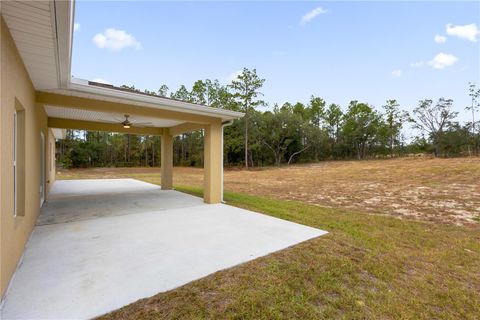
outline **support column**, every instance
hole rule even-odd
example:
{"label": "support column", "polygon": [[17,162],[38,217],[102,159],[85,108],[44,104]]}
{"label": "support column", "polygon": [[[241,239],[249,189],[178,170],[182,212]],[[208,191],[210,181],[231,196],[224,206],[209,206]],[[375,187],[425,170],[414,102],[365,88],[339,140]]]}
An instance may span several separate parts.
{"label": "support column", "polygon": [[169,134],[167,128],[164,133],[161,137],[161,186],[162,190],[171,190],[173,187],[173,136]]}
{"label": "support column", "polygon": [[204,136],[204,201],[209,204],[220,203],[221,201],[221,176],[223,168],[223,163],[221,162],[222,148],[221,142],[222,134],[221,122],[219,121],[218,123],[212,124],[205,127]]}

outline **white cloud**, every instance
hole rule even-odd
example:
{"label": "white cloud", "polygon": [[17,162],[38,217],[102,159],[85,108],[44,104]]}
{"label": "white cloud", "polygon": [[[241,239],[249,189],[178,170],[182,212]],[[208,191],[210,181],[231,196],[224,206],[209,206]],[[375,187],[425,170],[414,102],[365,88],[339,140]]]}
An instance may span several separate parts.
{"label": "white cloud", "polygon": [[240,75],[242,74],[242,70],[237,70],[239,71],[236,71],[232,73],[227,77],[227,81],[230,82],[234,81],[232,80],[237,80]]}
{"label": "white cloud", "polygon": [[137,41],[134,36],[122,30],[118,30],[113,28],[108,28],[110,29],[106,29],[104,33],[99,33],[94,36],[92,40],[99,48],[104,48],[108,49],[112,51],[119,51],[125,48],[132,47],[139,51],[142,48],[140,42]]}
{"label": "white cloud", "polygon": [[90,81],[100,83],[106,84],[110,84],[108,81],[101,78],[95,78]]}
{"label": "white cloud", "polygon": [[437,43],[442,44],[446,42],[447,38],[445,36],[437,35],[439,34],[435,35],[434,40]]}
{"label": "white cloud", "polygon": [[479,31],[477,25],[474,23],[470,24],[461,26],[456,26],[452,24],[447,24],[446,27],[446,34],[452,36],[458,37],[472,42],[476,42]]}
{"label": "white cloud", "polygon": [[429,65],[436,69],[443,69],[446,67],[452,66],[454,64],[458,61],[458,58],[451,54],[439,53],[433,59],[428,62]]}
{"label": "white cloud", "polygon": [[80,23],[74,23],[74,32],[75,32],[80,30]]}
{"label": "white cloud", "polygon": [[424,65],[424,61],[418,61],[416,62],[410,63],[410,66],[415,68],[422,67]]}
{"label": "white cloud", "polygon": [[327,10],[326,10],[321,7],[318,7],[314,9],[307,13],[301,18],[300,23],[301,26],[304,26],[315,18],[319,15],[322,14],[327,13]]}
{"label": "white cloud", "polygon": [[392,76],[396,78],[401,77],[403,72],[402,71],[401,69],[396,69],[392,71],[391,74]]}

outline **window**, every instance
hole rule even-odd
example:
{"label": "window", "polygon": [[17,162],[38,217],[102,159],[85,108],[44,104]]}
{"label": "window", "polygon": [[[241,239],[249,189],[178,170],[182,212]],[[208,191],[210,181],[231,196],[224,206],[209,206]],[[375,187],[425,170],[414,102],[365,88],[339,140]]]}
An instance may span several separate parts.
{"label": "window", "polygon": [[15,217],[17,214],[17,192],[18,194],[17,187],[17,148],[18,150],[17,142],[18,138],[17,135],[17,129],[18,125],[17,118],[17,112],[15,109],[13,116],[13,213]]}
{"label": "window", "polygon": [[13,164],[13,186],[12,184],[13,192],[13,216],[23,216],[25,209],[25,111],[20,103],[16,100],[15,108],[13,114],[13,137],[12,141],[13,147],[13,152],[12,156]]}
{"label": "window", "polygon": [[52,142],[50,140],[49,145],[49,169],[50,167],[49,171],[52,171],[53,169],[53,162],[52,160],[53,156],[52,158],[53,153],[52,150],[53,150],[52,146]]}

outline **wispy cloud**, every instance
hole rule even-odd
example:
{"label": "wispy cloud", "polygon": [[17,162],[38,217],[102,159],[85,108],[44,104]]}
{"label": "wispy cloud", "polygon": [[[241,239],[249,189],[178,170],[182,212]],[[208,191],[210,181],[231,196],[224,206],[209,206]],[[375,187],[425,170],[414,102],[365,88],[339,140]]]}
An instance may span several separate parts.
{"label": "wispy cloud", "polygon": [[300,21],[300,26],[304,26],[308,23],[314,19],[319,15],[327,13],[327,12],[328,11],[321,7],[318,7],[314,9],[303,15]]}
{"label": "wispy cloud", "polygon": [[439,53],[433,59],[428,62],[429,65],[436,69],[443,69],[450,66],[454,65],[458,60],[459,59],[455,56],[451,54]]}
{"label": "wispy cloud", "polygon": [[94,36],[92,40],[99,48],[104,49],[108,49],[112,51],[120,51],[125,48],[132,47],[139,51],[142,48],[140,42],[137,41],[133,35],[128,33],[123,30],[119,30],[112,28],[108,28],[103,33],[99,33]]}
{"label": "wispy cloud", "polygon": [[437,43],[442,44],[446,42],[447,38],[445,36],[437,35],[439,34],[435,35],[434,40]]}
{"label": "wispy cloud", "polygon": [[392,77],[398,78],[402,76],[403,72],[401,69],[396,69],[391,72]]}
{"label": "wispy cloud", "polygon": [[410,66],[416,68],[422,67],[424,65],[424,61],[418,61],[416,62],[410,63]]}
{"label": "wispy cloud", "polygon": [[80,30],[80,23],[74,23],[74,32],[75,32]]}
{"label": "wispy cloud", "polygon": [[471,24],[465,25],[460,25],[456,26],[452,24],[447,24],[446,27],[446,34],[450,36],[454,36],[457,37],[473,42],[477,42],[477,37],[479,33],[479,30],[475,22]]}

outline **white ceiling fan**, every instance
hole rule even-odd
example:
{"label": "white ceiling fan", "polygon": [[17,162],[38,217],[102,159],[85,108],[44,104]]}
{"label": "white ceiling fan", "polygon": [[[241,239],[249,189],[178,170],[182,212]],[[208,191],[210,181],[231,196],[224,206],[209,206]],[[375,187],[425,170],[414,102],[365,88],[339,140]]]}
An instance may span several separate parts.
{"label": "white ceiling fan", "polygon": [[124,119],[120,119],[115,117],[116,121],[108,121],[111,123],[117,123],[121,124],[124,128],[128,129],[132,127],[144,127],[151,126],[154,124],[151,122],[140,122],[132,121],[128,118],[130,118],[130,115],[126,114],[123,116],[125,117]]}

